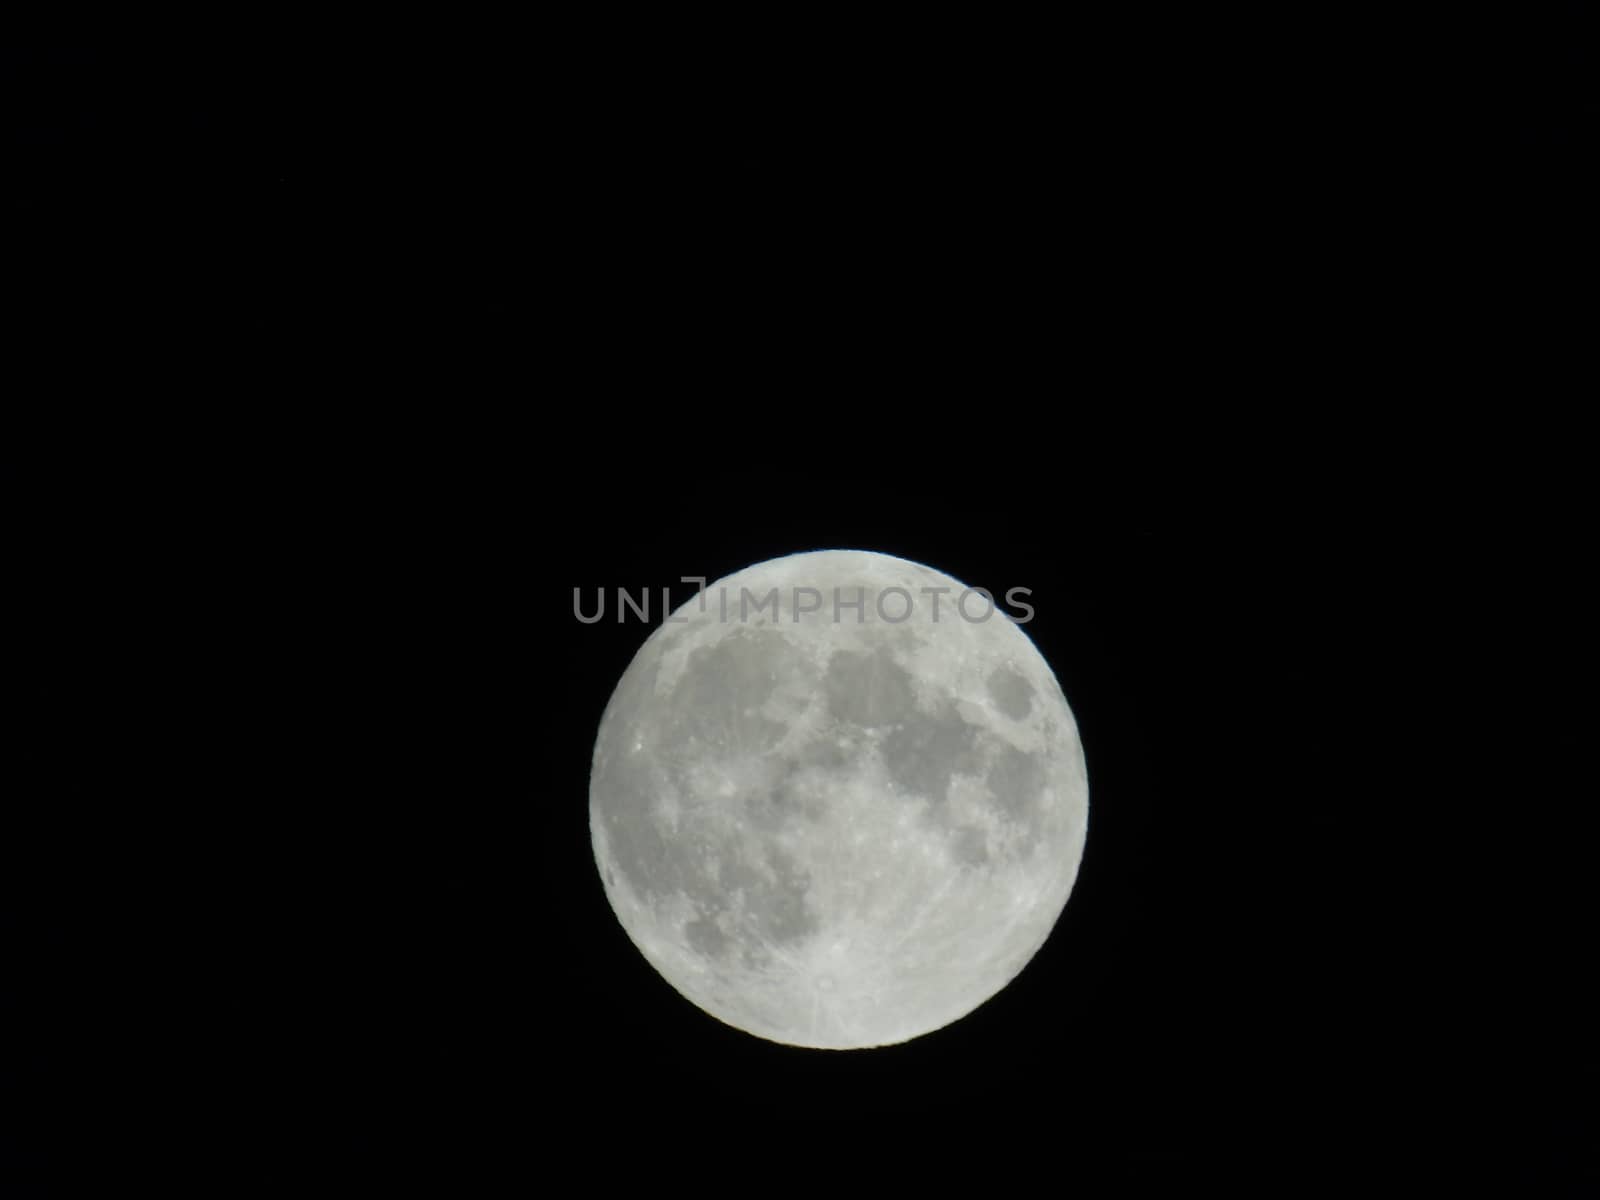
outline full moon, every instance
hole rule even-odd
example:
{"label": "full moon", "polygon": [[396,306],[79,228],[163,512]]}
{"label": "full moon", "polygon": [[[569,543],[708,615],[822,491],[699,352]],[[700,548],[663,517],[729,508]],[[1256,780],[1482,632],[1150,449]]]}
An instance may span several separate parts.
{"label": "full moon", "polygon": [[1088,825],[1087,777],[1076,722],[1050,668],[1021,627],[979,591],[918,563],[872,552],[829,549],[758,563],[717,582],[673,612],[645,641],[618,683],[601,720],[592,763],[589,816],[594,855],[609,902],[630,940],[668,983],[705,1013],[751,1035],[792,1046],[852,1050],[903,1043],[951,1024],[993,997],[1018,975],[1050,935],[1076,879]]}

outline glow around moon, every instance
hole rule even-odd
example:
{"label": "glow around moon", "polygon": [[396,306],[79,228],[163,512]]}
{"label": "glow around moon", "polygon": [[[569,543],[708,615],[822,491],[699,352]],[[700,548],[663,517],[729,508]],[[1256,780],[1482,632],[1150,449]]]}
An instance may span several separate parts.
{"label": "glow around moon", "polygon": [[[1081,860],[1087,824],[1087,780],[1075,721],[1055,678],[1029,638],[1000,611],[972,620],[952,607],[965,585],[925,566],[873,552],[820,551],[760,563],[716,583],[655,630],[627,668],[605,711],[594,750],[590,802],[592,845],[608,899],[628,936],[664,979],[707,1014],[756,1036],[791,1045],[838,1049],[887,1045],[914,1039],[967,1015],[1014,979],[1045,941],[1067,901]],[[948,588],[936,620],[924,589]],[[778,597],[759,610],[738,604],[744,589],[758,598]],[[963,611],[982,616],[981,596]],[[835,587],[848,606],[834,609]]]}

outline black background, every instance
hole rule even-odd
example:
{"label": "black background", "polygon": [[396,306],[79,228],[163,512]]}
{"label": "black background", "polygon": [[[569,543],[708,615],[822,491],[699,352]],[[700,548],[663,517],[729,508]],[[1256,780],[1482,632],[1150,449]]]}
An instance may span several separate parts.
{"label": "black background", "polygon": [[[200,38],[137,54],[114,40],[8,55],[10,205],[20,260],[17,345],[39,352],[29,408],[70,431],[12,441],[18,658],[26,668],[8,928],[16,1194],[70,1194],[77,1175],[126,1161],[233,1187],[260,1180],[431,1181],[762,1189],[790,1185],[1094,1186],[1217,1172],[1276,1183],[1488,1173],[1556,1189],[1593,1183],[1595,1057],[1579,980],[1591,892],[1581,859],[1585,457],[1568,409],[1584,393],[1558,351],[1581,324],[1583,171],[1595,113],[1570,15],[1514,31],[1471,78],[1438,82],[1399,51],[1348,56],[1382,38],[1262,27],[1242,15],[966,39],[838,39],[820,56],[783,37],[671,30],[701,54],[671,55],[653,31],[404,39]],[[783,553],[842,545],[900,554],[990,589],[1032,588],[1034,637],[1078,715],[1091,777],[1091,829],[1079,882],[1053,937],[1017,982],[965,1020],[905,1046],[854,1055],[801,1051],[751,1039],[695,1011],[645,965],[606,906],[587,840],[588,760],[604,702],[648,627],[574,620],[573,589],[674,589]]]}

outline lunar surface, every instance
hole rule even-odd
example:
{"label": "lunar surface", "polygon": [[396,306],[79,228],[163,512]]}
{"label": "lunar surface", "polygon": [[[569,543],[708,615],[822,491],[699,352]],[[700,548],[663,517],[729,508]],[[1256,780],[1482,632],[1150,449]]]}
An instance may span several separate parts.
{"label": "lunar surface", "polygon": [[704,1012],[751,1035],[796,1046],[847,1050],[900,1043],[944,1027],[976,1009],[1017,976],[1049,936],[1076,879],[1088,823],[1087,779],[1076,723],[1050,668],[1021,628],[977,593],[956,609],[966,585],[923,565],[873,552],[822,551],[763,562],[710,585],[654,630],[622,676],[602,718],[592,763],[590,810],[593,850],[607,896],[626,934],[665,980]]}

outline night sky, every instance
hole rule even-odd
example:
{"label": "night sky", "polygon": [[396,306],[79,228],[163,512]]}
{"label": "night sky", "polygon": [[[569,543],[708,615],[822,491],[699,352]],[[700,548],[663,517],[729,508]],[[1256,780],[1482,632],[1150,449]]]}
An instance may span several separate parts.
{"label": "night sky", "polygon": [[[1436,86],[1417,61],[1348,30],[1105,13],[1036,37],[839,39],[835,56],[809,56],[791,39],[679,30],[707,61],[667,53],[657,36],[526,28],[504,37],[181,39],[145,54],[111,38],[3,53],[15,345],[30,358],[4,454],[20,698],[5,914],[9,1195],[67,1195],[109,1159],[207,1180],[219,1195],[260,1179],[484,1188],[864,1186],[1103,1189],[1163,1180],[1254,1179],[1286,1192],[1329,1178],[1433,1180],[1490,1173],[1550,1195],[1594,1186],[1595,1050],[1580,950],[1594,919],[1578,729],[1588,730],[1586,456],[1568,347],[1582,344],[1587,160],[1594,147],[1593,72],[1571,7],[1506,35],[1497,57]],[[839,1055],[767,1044],[719,1024],[674,993],[637,954],[607,906],[588,843],[588,763],[603,706],[649,625],[574,620],[573,589],[674,589],[785,553],[841,546],[899,554],[989,589],[1032,588],[1030,633],[1080,721],[1092,798],[1080,880],[1051,939],[1017,982],[963,1021],[901,1047]]]}

